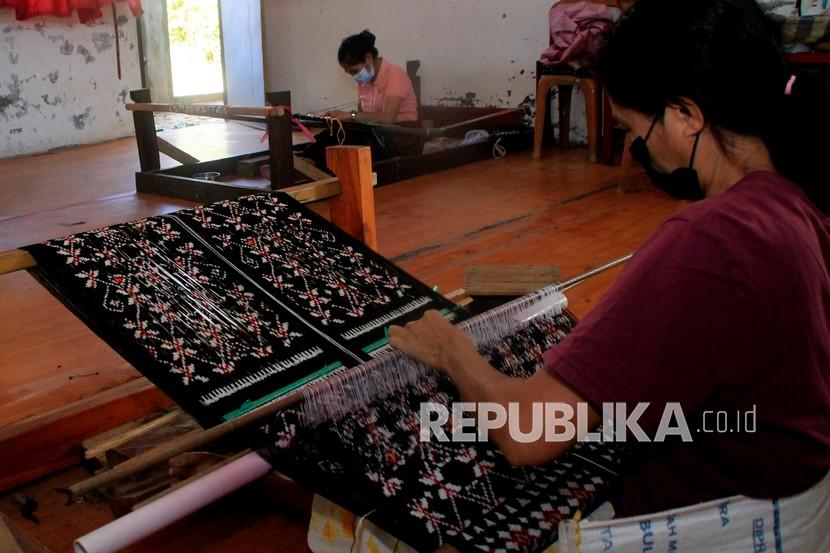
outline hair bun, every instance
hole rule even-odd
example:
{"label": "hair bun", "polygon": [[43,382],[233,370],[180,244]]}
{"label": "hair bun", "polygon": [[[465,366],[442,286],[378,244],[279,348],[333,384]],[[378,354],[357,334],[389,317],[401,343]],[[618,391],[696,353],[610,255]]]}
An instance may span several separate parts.
{"label": "hair bun", "polygon": [[372,48],[375,44],[376,40],[375,34],[371,33],[369,29],[364,29],[360,34],[360,36],[366,40]]}
{"label": "hair bun", "polygon": [[350,65],[358,64],[364,62],[366,55],[370,54],[376,58],[378,57],[378,52],[375,46],[375,35],[371,33],[367,28],[361,32],[347,37],[342,41],[338,53],[338,60],[341,64],[346,63]]}

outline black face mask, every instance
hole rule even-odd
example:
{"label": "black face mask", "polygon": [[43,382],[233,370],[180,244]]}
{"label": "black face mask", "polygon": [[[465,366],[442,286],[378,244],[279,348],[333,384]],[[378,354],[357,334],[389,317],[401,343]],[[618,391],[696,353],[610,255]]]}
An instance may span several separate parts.
{"label": "black face mask", "polygon": [[661,173],[653,166],[650,154],[646,144],[659,118],[655,118],[645,138],[637,137],[632,143],[629,149],[633,158],[644,167],[656,186],[674,198],[678,199],[695,201],[705,199],[705,194],[699,182],[697,173],[693,168],[695,156],[700,134],[696,135],[690,161],[689,167],[677,169],[668,174]]}

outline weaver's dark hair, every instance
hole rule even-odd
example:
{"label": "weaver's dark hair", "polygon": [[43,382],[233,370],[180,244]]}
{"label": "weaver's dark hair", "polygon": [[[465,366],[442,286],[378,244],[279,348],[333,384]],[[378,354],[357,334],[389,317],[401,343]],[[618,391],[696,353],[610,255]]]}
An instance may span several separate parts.
{"label": "weaver's dark hair", "polygon": [[366,54],[371,53],[375,59],[378,57],[378,51],[375,45],[376,37],[368,29],[357,34],[349,36],[342,41],[338,51],[338,60],[340,64],[355,65],[364,61]]}
{"label": "weaver's dark hair", "polygon": [[[776,170],[805,189],[812,201],[825,213],[830,212],[827,160],[830,155],[830,95],[815,75],[805,71],[797,72],[788,66],[782,53],[780,26],[768,17],[754,0],[637,0],[629,11],[613,26],[599,55],[598,72],[608,92],[616,103],[651,116],[661,116],[667,105],[677,105],[681,97],[687,97],[699,106],[715,136],[728,153],[729,145],[722,131],[761,138],[769,151]],[[792,74],[798,75],[790,96],[785,94],[785,88]]]}

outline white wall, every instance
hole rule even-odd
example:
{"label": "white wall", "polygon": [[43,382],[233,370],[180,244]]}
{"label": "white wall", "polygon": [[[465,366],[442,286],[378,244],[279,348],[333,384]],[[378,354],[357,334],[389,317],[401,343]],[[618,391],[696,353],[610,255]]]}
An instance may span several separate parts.
{"label": "white wall", "polygon": [[35,18],[22,22],[14,20],[14,9],[0,8],[0,158],[46,151],[54,148],[95,142],[130,135],[132,131],[132,119],[123,107],[129,90],[141,86],[135,19],[123,2],[117,5],[121,51],[122,81],[117,79],[114,26],[110,9],[105,9],[103,18],[87,24],[80,24],[74,14],[71,19],[48,17]]}
{"label": "white wall", "polygon": [[263,0],[268,85],[270,89],[290,88],[296,100],[306,109],[315,109],[347,101],[354,96],[354,85],[337,65],[336,54],[340,41],[346,36],[368,28],[377,35],[381,55],[402,66],[406,60],[420,59],[424,103],[433,104],[473,91],[478,105],[515,105],[533,92],[535,61],[547,46],[547,13],[552,0],[417,0]]}
{"label": "white wall", "polygon": [[[528,96],[535,97],[535,63],[549,43],[548,11],[554,0],[263,0],[263,23],[265,31],[266,84],[268,90],[291,90],[295,111],[315,111],[352,100],[355,95],[355,84],[339,67],[336,57],[337,48],[344,37],[368,28],[375,34],[381,55],[402,66],[408,60],[421,59],[422,101],[426,104],[458,105],[458,99],[472,92],[476,106],[515,106]],[[585,139],[584,102],[580,93],[575,91],[571,124],[573,141],[578,142]]]}

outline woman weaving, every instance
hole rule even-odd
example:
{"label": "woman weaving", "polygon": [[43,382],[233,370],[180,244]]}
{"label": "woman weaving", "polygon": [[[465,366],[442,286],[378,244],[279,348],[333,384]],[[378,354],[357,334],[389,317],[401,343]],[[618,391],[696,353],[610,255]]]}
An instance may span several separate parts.
{"label": "woman weaving", "polygon": [[385,133],[375,127],[352,127],[345,129],[341,123],[350,122],[418,127],[418,111],[417,100],[412,82],[404,69],[379,56],[375,36],[367,30],[343,39],[338,51],[338,61],[341,67],[357,83],[357,110],[348,112],[337,110],[326,113],[325,117],[334,122],[331,129],[318,134],[316,143],[310,145],[301,155],[312,160],[320,167],[326,167],[325,147],[339,143],[371,146],[374,161],[409,155],[418,155],[422,147],[422,138],[416,135]]}
{"label": "woman weaving", "polygon": [[[754,0],[640,0],[612,29],[597,66],[609,94],[617,121],[637,137],[631,153],[644,164],[657,185],[676,197],[697,201],[665,222],[651,239],[643,245],[602,300],[562,343],[544,355],[549,369],[523,381],[498,373],[478,354],[469,338],[433,311],[405,328],[391,328],[391,345],[451,376],[466,401],[520,404],[520,427],[528,432],[533,402],[581,403],[588,402],[589,428],[599,425],[603,403],[626,402],[629,414],[638,401],[652,405],[637,423],[652,438],[666,403],[679,402],[694,437],[692,443],[670,438],[664,443],[642,444],[623,482],[615,506],[625,516],[657,511],[737,494],[768,498],[789,496],[815,485],[830,469],[830,200],[824,158],[830,150],[827,94],[804,75],[794,76],[784,60],[773,27]],[[574,443],[521,443],[511,440],[505,427],[489,434],[513,464],[538,464],[554,459]],[[756,408],[757,431],[727,434],[697,433],[705,411],[746,412]]]}

